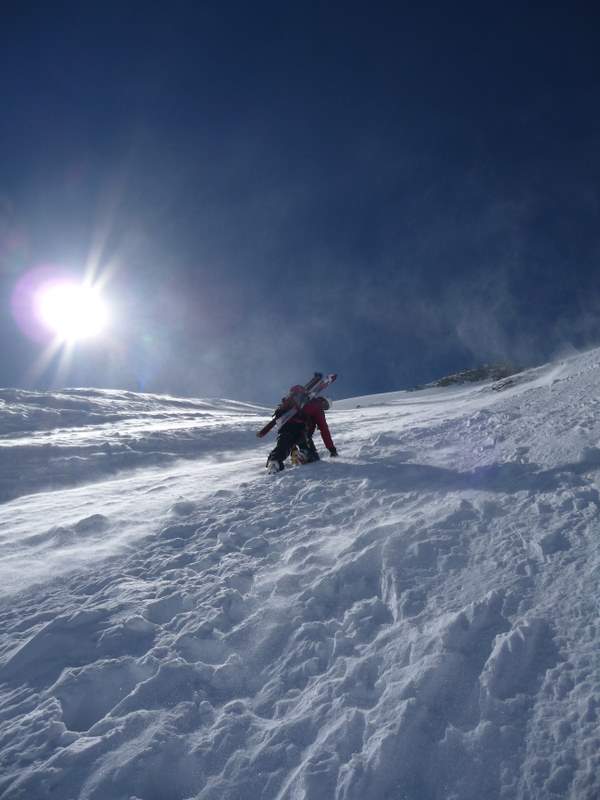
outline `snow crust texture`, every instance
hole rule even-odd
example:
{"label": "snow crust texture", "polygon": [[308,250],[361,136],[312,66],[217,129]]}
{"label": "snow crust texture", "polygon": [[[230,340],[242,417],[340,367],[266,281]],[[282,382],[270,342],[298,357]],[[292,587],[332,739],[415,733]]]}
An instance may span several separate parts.
{"label": "snow crust texture", "polygon": [[[328,418],[341,457],[267,476],[263,465],[270,443],[257,445],[253,433],[265,420],[259,408],[221,401],[201,402],[78,389],[59,395],[2,391],[0,457],[2,504],[0,513],[0,799],[76,800],[330,800],[598,800],[600,793],[599,473],[600,467],[600,350],[494,383],[340,401]],[[75,457],[80,469],[64,468]]]}

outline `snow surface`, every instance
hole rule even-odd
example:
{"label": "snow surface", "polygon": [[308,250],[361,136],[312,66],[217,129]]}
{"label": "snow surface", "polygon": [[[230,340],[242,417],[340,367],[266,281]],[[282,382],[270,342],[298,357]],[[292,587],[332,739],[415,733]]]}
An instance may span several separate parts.
{"label": "snow surface", "polygon": [[120,800],[330,800],[489,800],[497,798],[597,800],[600,796],[600,584],[600,349],[499,382],[341,400],[328,416],[341,457],[267,476],[263,465],[271,443],[253,437],[269,413],[255,406],[81,389],[52,394],[0,389],[0,762],[0,798]]}

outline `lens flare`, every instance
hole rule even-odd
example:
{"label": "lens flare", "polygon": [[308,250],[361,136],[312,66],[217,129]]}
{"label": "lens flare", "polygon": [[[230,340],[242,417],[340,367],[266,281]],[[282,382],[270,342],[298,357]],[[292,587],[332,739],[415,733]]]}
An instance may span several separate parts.
{"label": "lens flare", "polygon": [[72,282],[61,281],[40,287],[35,296],[35,305],[36,313],[42,325],[62,341],[72,342],[97,336],[105,329],[108,321],[108,314],[106,306],[98,291],[93,288]]}

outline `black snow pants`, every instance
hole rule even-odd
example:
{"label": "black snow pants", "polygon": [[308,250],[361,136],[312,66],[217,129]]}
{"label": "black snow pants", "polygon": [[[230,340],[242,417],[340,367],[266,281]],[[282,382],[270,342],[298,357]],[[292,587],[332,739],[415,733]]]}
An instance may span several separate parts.
{"label": "black snow pants", "polygon": [[307,451],[309,455],[308,461],[318,460],[319,457],[311,437],[307,435],[305,424],[301,422],[289,421],[282,426],[279,432],[276,445],[269,455],[269,459],[284,462],[289,455],[292,449],[296,444],[301,449]]}

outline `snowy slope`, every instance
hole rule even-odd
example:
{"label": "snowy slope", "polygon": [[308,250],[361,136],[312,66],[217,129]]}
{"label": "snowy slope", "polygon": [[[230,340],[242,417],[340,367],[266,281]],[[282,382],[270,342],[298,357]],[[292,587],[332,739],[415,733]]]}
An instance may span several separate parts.
{"label": "snowy slope", "polygon": [[594,351],[499,383],[345,400],[328,416],[341,457],[267,476],[263,464],[271,442],[258,443],[253,434],[266,418],[263,410],[251,406],[82,390],[56,395],[1,391],[0,515],[0,798],[122,799],[435,800],[565,798],[595,800],[600,796],[600,646],[598,583],[600,576],[600,351]]}

